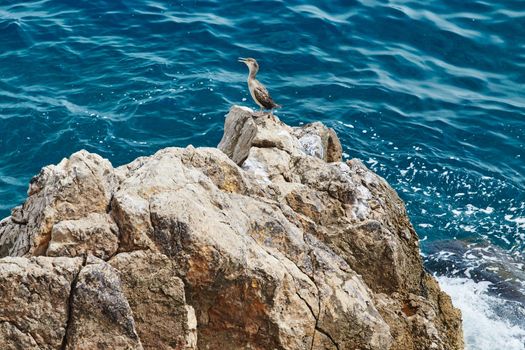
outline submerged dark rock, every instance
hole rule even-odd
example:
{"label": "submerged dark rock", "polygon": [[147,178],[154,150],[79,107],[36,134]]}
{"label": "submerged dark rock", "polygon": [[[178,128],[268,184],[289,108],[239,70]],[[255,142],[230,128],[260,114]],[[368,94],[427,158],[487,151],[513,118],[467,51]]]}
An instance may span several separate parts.
{"label": "submerged dark rock", "polygon": [[[218,148],[167,148],[117,168],[98,156],[81,150],[56,166],[46,166],[30,185],[29,197],[13,216],[0,221],[0,277],[6,287],[29,273],[25,287],[17,290],[0,287],[0,301],[25,312],[0,316],[0,336],[2,348],[15,348],[12,338],[46,349],[107,347],[111,348],[188,349],[463,349],[461,315],[433,278],[424,271],[419,252],[418,237],[407,216],[403,202],[385,181],[367,168],[357,159],[341,162],[341,146],[335,132],[319,123],[292,129],[273,115],[257,115],[245,108],[233,107],[226,119],[225,134]],[[37,317],[25,317],[45,307],[57,297],[62,308],[55,310],[53,324]],[[31,297],[41,289],[63,288],[64,293],[41,294],[36,300]],[[40,259],[48,259],[36,270],[28,269]],[[32,273],[50,274],[52,278],[38,278]],[[70,268],[52,268],[54,261]],[[35,337],[34,328],[47,337]]]}
{"label": "submerged dark rock", "polygon": [[487,291],[491,295],[512,302],[516,302],[521,310],[522,318],[525,317],[525,295],[522,281],[525,281],[524,260],[518,256],[511,256],[496,246],[492,246],[485,243],[473,242],[458,240],[444,240],[446,241],[432,242],[427,244],[428,255],[425,259],[425,265],[436,274],[451,277],[466,277],[476,282],[486,281],[491,283]]}

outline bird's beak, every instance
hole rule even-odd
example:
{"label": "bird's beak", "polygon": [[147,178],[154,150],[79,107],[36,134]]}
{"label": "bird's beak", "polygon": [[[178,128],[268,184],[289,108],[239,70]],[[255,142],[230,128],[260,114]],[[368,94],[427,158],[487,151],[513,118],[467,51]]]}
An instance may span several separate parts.
{"label": "bird's beak", "polygon": [[246,62],[246,59],[241,57],[240,58],[239,56],[238,61],[244,63]]}

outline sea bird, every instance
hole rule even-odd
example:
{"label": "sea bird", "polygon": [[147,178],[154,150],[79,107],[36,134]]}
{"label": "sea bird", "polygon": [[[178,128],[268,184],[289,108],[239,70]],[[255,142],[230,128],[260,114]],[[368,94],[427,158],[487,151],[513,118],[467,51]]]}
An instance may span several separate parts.
{"label": "sea bird", "polygon": [[252,97],[256,104],[260,106],[260,113],[265,109],[269,109],[271,113],[273,111],[271,110],[282,107],[274,102],[265,86],[256,79],[256,75],[259,69],[259,65],[254,58],[239,58],[239,62],[245,63],[249,69],[249,73],[247,81],[249,90]]}

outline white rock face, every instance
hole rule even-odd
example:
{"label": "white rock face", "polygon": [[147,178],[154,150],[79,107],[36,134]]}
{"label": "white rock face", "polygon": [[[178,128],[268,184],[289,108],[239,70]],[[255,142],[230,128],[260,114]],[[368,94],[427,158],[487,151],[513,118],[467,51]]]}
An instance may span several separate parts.
{"label": "white rock face", "polygon": [[[257,114],[245,108],[233,107],[226,118],[225,133],[218,148],[168,148],[115,169],[107,160],[81,150],[57,165],[46,167],[31,183],[27,201],[0,224],[0,293],[0,303],[10,303],[10,313],[0,314],[0,348],[11,349],[17,341],[26,348],[73,349],[91,348],[166,349],[463,349],[460,315],[431,276],[424,272],[419,254],[417,235],[410,223],[401,200],[388,184],[356,159],[341,163],[342,148],[334,131],[317,122],[297,129],[287,126],[274,116]],[[55,321],[48,326],[38,316],[49,312]],[[7,256],[48,255],[36,258],[12,258]],[[60,307],[51,310],[48,306],[56,299]],[[38,292],[38,299],[27,299]]]}

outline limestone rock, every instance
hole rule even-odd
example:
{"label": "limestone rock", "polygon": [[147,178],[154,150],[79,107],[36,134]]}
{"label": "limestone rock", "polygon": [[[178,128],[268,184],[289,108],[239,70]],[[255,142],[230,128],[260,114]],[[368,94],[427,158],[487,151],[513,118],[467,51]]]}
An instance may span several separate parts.
{"label": "limestone rock", "polygon": [[292,133],[298,140],[302,148],[306,154],[325,160],[327,162],[340,162],[342,159],[342,147],[338,137],[334,130],[325,126],[321,122],[316,122],[300,127],[292,128]]}
{"label": "limestone rock", "polygon": [[173,262],[162,254],[143,251],[137,251],[130,253],[122,253],[115,256],[110,263],[118,272],[122,282],[122,289],[131,307],[136,325],[137,332],[145,349],[173,350],[178,349],[196,349],[197,335],[195,314],[193,308],[186,304],[184,284],[180,278],[176,277],[177,273]]}
{"label": "limestone rock", "polygon": [[80,256],[90,254],[105,260],[115,254],[118,248],[118,228],[109,215],[96,213],[92,213],[85,217],[77,220],[64,220],[54,225],[51,234],[51,238],[46,253],[47,256]]}
{"label": "limestone rock", "polygon": [[223,137],[218,146],[218,148],[227,154],[234,162],[238,164],[242,163],[247,156],[257,131],[257,127],[253,118],[250,110],[245,110],[246,113],[242,113],[228,114],[225,124]]}
{"label": "limestone rock", "polygon": [[[339,258],[333,254],[328,254],[314,237],[304,237],[302,232],[287,220],[275,203],[270,204],[253,197],[221,189],[220,184],[225,181],[234,184],[236,188],[246,188],[245,178],[224,170],[220,183],[206,176],[207,169],[236,167],[227,157],[212,149],[163,149],[148,160],[140,159],[140,166],[132,164],[127,167],[128,172],[115,195],[113,208],[119,208],[117,223],[120,217],[141,219],[121,231],[123,242],[128,242],[128,249],[141,249],[145,247],[161,252],[176,262],[178,271],[186,287],[187,302],[195,308],[199,328],[198,341],[199,347],[218,348],[268,348],[305,349],[310,348],[315,330],[334,333],[330,336],[342,347],[367,346],[371,349],[383,349],[391,342],[387,324],[380,317],[362,280]],[[208,163],[183,161],[194,158],[206,159]],[[350,328],[345,327],[350,321],[354,325]]]}
{"label": "limestone rock", "polygon": [[53,225],[63,220],[74,220],[82,218],[91,213],[105,213],[112,194],[112,189],[115,185],[116,179],[113,174],[113,168],[108,160],[104,159],[97,155],[81,151],[73,154],[69,159],[64,159],[58,164],[44,167],[39,174],[32,179],[28,191],[28,198],[22,206],[14,209],[10,218],[5,219],[0,222],[0,256],[44,255],[46,251],[51,235]]}
{"label": "limestone rock", "polygon": [[[361,275],[370,290],[389,300],[390,308],[385,308],[383,303],[378,303],[379,310],[393,331],[394,340],[393,349],[420,349],[431,345],[437,348],[460,349],[463,345],[459,311],[453,308],[448,297],[443,297],[434,279],[424,272],[419,252],[417,234],[410,223],[403,202],[385,181],[365,167],[359,160],[355,159],[342,163],[327,164],[325,154],[340,154],[337,150],[327,151],[327,144],[341,144],[333,141],[321,142],[323,133],[310,131],[319,127],[315,124],[290,130],[287,126],[279,127],[279,122],[274,116],[252,118],[257,127],[256,134],[267,142],[251,141],[247,157],[238,163],[244,170],[258,179],[258,185],[273,190],[264,192],[271,199],[289,206],[292,212],[285,212],[289,220],[323,242],[349,264],[350,268]],[[400,330],[399,324],[411,324],[406,313],[406,300],[411,300],[421,309],[427,309],[416,323],[421,326],[426,324],[428,332],[419,331],[414,325]],[[249,118],[250,112],[233,107],[226,119],[225,135],[234,140],[239,138],[232,134],[237,129],[227,123]],[[295,135],[301,147],[284,145],[296,145],[295,141],[289,141],[288,134]],[[234,159],[235,154],[230,148],[218,146]],[[431,332],[434,339],[431,343],[427,342]],[[391,313],[399,316],[391,319]],[[276,141],[277,134],[282,141]]]}
{"label": "limestone rock", "polygon": [[293,128],[280,121],[275,115],[255,113],[249,109],[235,106],[226,117],[223,137],[217,147],[228,155],[236,164],[242,164],[248,156],[252,147],[265,148],[275,148],[293,154],[301,154],[310,155],[324,160],[328,162],[337,162],[341,160],[342,154],[342,148],[339,140],[334,130],[329,128],[318,122],[301,127]]}
{"label": "limestone rock", "polygon": [[58,349],[62,346],[69,317],[69,297],[72,290],[72,285],[81,268],[82,258],[58,258],[36,257],[31,258],[13,257],[7,257],[0,260],[0,349]]}
{"label": "limestone rock", "polygon": [[[233,107],[225,120],[225,133],[218,148],[167,148],[114,169],[107,160],[81,150],[56,166],[46,167],[31,183],[26,202],[0,223],[0,256],[48,255],[53,257],[0,259],[0,302],[16,301],[6,313],[0,308],[0,348],[14,348],[21,343],[25,348],[64,349],[119,348],[136,349],[393,349],[462,349],[461,316],[433,278],[424,271],[419,252],[418,237],[407,216],[403,202],[385,180],[370,171],[357,159],[341,162],[342,147],[334,131],[317,122],[301,127],[289,127],[273,115],[257,114],[243,107]],[[41,315],[52,320],[49,326],[43,323]]]}
{"label": "limestone rock", "polygon": [[102,349],[143,349],[137,333],[131,309],[123,292],[120,279],[116,270],[102,260],[92,257],[88,257],[86,266],[82,268],[75,283],[71,301],[71,313],[65,340],[65,349],[77,350]]}
{"label": "limestone rock", "polygon": [[38,345],[36,341],[31,335],[32,334],[25,333],[21,330],[14,324],[6,321],[0,321],[0,345],[2,349],[9,350],[26,350],[24,349],[36,350],[41,349]]}

